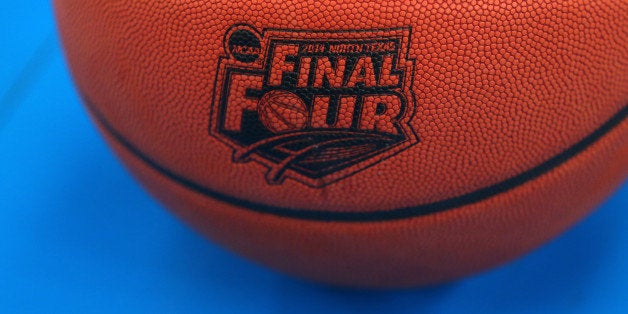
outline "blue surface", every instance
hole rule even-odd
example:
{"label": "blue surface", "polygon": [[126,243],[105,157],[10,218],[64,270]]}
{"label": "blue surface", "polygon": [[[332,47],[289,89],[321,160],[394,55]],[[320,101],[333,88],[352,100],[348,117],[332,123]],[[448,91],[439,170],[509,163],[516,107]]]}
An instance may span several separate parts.
{"label": "blue surface", "polygon": [[593,215],[561,237],[523,258],[495,270],[437,288],[382,292],[341,290],[294,280],[241,259],[204,240],[175,219],[141,189],[113,156],[88,120],[70,80],[54,31],[50,5],[47,1],[9,1],[0,13],[0,41],[5,49],[0,51],[0,301],[0,313],[82,313],[86,312],[173,313],[215,312],[226,313],[362,312],[367,313],[483,313],[526,312],[609,313],[628,312],[628,196],[626,184]]}

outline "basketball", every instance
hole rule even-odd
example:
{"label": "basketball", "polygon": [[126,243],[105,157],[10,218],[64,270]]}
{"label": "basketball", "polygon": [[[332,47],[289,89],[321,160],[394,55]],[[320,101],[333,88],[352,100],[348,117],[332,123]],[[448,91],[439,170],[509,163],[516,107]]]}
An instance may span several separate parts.
{"label": "basketball", "polygon": [[299,97],[289,92],[281,91],[270,91],[261,98],[258,104],[258,114],[264,126],[272,132],[277,133],[302,130],[306,125],[308,115],[306,105]]}
{"label": "basketball", "polygon": [[215,243],[253,261],[298,278],[339,286],[379,288],[423,286],[449,281],[498,266],[535,249],[574,225],[602,203],[628,177],[628,1],[315,1],[309,0],[219,1],[54,0],[56,16],[70,70],[90,116],[116,154],[146,189],[174,214]]}

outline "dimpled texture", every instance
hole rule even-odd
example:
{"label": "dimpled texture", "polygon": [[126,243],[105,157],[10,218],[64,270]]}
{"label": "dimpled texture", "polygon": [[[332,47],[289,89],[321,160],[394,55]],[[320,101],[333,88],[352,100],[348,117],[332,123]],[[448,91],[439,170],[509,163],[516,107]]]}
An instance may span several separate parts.
{"label": "dimpled texture", "polygon": [[[107,140],[131,170],[150,191],[177,214],[207,236],[241,254],[296,276],[341,285],[379,287],[395,287],[428,284],[448,280],[502,263],[536,247],[578,221],[608,195],[628,174],[628,122],[617,117],[628,105],[628,1],[348,1],[326,2],[315,1],[55,0],[55,8],[67,56],[76,84]],[[236,24],[246,24],[259,31],[266,29],[328,31],[410,28],[408,55],[413,61],[411,88],[414,97],[413,114],[409,124],[420,140],[416,144],[380,162],[318,189],[289,178],[280,184],[269,184],[265,175],[267,167],[257,162],[235,163],[233,149],[207,133],[220,57],[224,55],[225,34]],[[331,219],[303,219],[258,210],[255,206],[284,208],[297,213],[382,213],[454,199],[496,185],[534,169],[574,147],[613,119],[617,123],[584,149],[525,182],[486,197],[432,213],[378,221],[335,221]],[[218,200],[202,191],[229,196]]]}

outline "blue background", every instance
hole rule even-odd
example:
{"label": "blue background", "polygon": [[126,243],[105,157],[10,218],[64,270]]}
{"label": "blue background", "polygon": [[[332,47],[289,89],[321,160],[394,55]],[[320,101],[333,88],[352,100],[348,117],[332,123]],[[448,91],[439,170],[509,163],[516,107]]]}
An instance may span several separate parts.
{"label": "blue background", "polygon": [[308,312],[456,313],[461,312],[501,313],[506,312],[563,312],[576,313],[628,312],[628,187],[627,183],[593,215],[564,235],[523,258],[500,268],[456,282],[432,288],[382,292],[343,290],[295,280],[243,260],[206,241],[179,222],[142,190],[114,157],[89,121],[80,104],[63,60],[48,1],[38,0],[6,1],[0,13],[0,186],[0,313],[29,312],[127,312],[136,313],[253,312],[257,313]]}

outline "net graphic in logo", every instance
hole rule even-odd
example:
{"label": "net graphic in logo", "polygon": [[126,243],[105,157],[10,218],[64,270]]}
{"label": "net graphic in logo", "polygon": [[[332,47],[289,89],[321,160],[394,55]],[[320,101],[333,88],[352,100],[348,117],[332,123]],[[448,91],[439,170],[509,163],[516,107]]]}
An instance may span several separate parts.
{"label": "net graphic in logo", "polygon": [[235,25],[226,33],[224,41],[224,54],[219,61],[210,120],[209,133],[234,149],[233,160],[240,163],[257,162],[268,169],[265,174],[268,184],[280,184],[289,178],[313,187],[321,187],[337,181],[378,163],[417,143],[419,139],[409,125],[414,114],[415,100],[411,90],[415,62],[408,56],[410,36],[410,28],[343,31],[324,31],[267,29],[260,32],[249,25]]}

